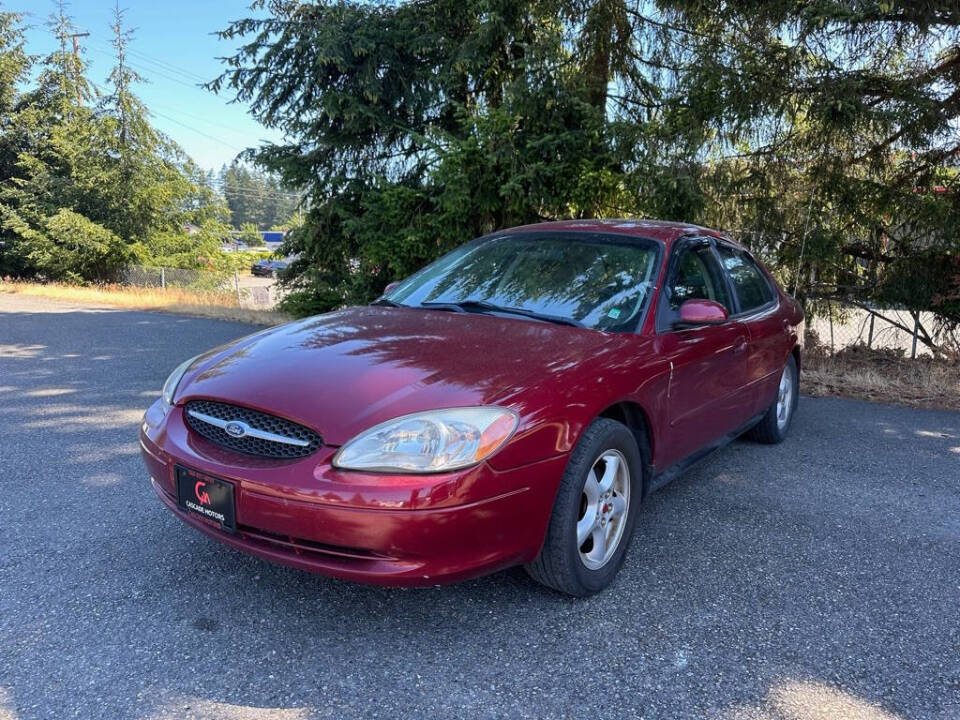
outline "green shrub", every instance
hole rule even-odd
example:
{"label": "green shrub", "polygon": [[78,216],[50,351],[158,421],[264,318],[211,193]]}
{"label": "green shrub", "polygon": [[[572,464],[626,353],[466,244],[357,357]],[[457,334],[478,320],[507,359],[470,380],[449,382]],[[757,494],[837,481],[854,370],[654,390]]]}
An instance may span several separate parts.
{"label": "green shrub", "polygon": [[99,282],[115,281],[124,267],[130,262],[134,255],[131,249],[115,234],[80,214],[68,209],[61,209],[55,214],[46,218],[35,229],[24,223],[14,227],[8,224],[8,228],[18,230],[20,253],[26,257],[36,275],[49,280],[77,283],[88,281]]}

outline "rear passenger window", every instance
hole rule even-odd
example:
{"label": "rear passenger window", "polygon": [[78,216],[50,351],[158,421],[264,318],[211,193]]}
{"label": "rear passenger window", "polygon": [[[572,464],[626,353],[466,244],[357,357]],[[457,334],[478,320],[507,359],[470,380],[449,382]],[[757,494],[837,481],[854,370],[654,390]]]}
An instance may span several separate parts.
{"label": "rear passenger window", "polygon": [[671,310],[678,311],[683,302],[693,299],[705,299],[717,302],[725,307],[729,313],[733,311],[728,294],[726,284],[718,264],[709,247],[705,245],[698,245],[682,251],[673,280],[670,286],[669,301]]}
{"label": "rear passenger window", "polygon": [[717,250],[722,262],[730,277],[737,297],[740,302],[740,312],[747,312],[768,304],[774,299],[774,293],[766,277],[752,259],[745,253],[737,249],[718,243]]}

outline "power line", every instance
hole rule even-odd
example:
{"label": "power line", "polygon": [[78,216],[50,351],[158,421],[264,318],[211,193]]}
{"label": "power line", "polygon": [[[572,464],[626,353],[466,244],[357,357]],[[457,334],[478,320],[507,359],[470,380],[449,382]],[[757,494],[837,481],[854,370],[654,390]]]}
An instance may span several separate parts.
{"label": "power line", "polygon": [[142,61],[153,64],[172,73],[195,79],[199,82],[205,83],[209,80],[189,70],[183,69],[164,60],[156,58],[136,50],[128,49],[128,53],[139,57]]}
{"label": "power line", "polygon": [[[127,55],[135,55],[161,69],[181,76],[175,77],[155,68],[146,68],[128,59],[128,65],[151,75],[157,75],[165,79],[203,93],[209,96],[209,92],[198,84],[207,81],[197,74],[127,47]],[[303,195],[268,189],[258,190],[251,188],[230,188],[221,183],[221,187],[210,187],[226,196],[230,194],[239,197],[260,199],[268,197],[275,200],[295,200],[302,203]],[[226,141],[158,110],[153,106],[146,106],[149,113],[158,116],[183,128],[238,152],[242,152],[245,148]],[[212,127],[245,136],[245,131],[184,112],[161,105],[159,106],[182,117],[188,117]],[[113,58],[114,52],[95,47],[93,50]],[[183,81],[181,77],[196,78],[197,83]],[[104,95],[108,94],[94,82],[90,83]],[[83,37],[88,37],[90,33],[85,33]],[[203,183],[209,187],[210,183]]]}
{"label": "power line", "polygon": [[131,61],[127,61],[130,66],[142,72],[161,77],[167,80],[203,93],[209,92],[201,87],[201,83],[206,81],[195,82],[191,81],[187,81],[154,68],[145,67]]}
{"label": "power line", "polygon": [[227,194],[235,194],[239,195],[244,194],[252,196],[273,196],[277,198],[302,200],[306,193],[290,192],[268,187],[261,189],[248,186],[232,186],[226,181],[218,177],[205,177],[201,182],[211,189]]}
{"label": "power line", "polygon": [[250,187],[225,187],[206,184],[208,188],[227,194],[244,194],[252,196],[271,196],[283,199],[300,199],[302,195],[295,193],[287,193],[282,191],[269,189],[260,190]]}
{"label": "power line", "polygon": [[293,202],[302,200],[301,196],[291,195],[276,195],[269,192],[262,193],[256,192],[248,192],[244,190],[231,189],[229,190],[222,190],[208,186],[204,186],[209,189],[218,192],[226,197],[230,197],[242,200],[246,199],[251,200],[271,200]]}
{"label": "power line", "polygon": [[[226,125],[167,106],[161,104],[151,103],[150,108],[159,107],[176,114],[182,117],[186,117],[205,124],[212,127],[234,133],[241,136],[247,136],[247,132],[234,126]],[[209,97],[210,93],[197,85],[192,84],[175,78],[170,77],[152,69],[145,69],[134,63],[128,61],[128,65],[140,69],[144,72],[151,73],[157,73],[164,78],[201,92],[205,95]],[[113,54],[98,48],[93,48],[98,52],[112,57]],[[152,78],[147,77],[144,79],[148,81]],[[201,132],[193,128],[187,128],[192,129],[196,132]],[[224,142],[217,138],[213,138],[220,142]],[[205,82],[201,77],[200,81]],[[231,147],[237,149],[235,145]]]}
{"label": "power line", "polygon": [[[231,149],[235,150],[239,153],[246,149],[223,140],[191,126],[163,113],[153,110],[148,107],[147,109],[150,114],[159,116],[184,128],[211,140],[219,143]],[[103,94],[106,94],[103,88],[96,83],[90,82],[94,87]]]}
{"label": "power line", "polygon": [[[155,68],[145,67],[137,62],[127,59],[127,65],[151,76],[161,77],[169,81],[200,92],[209,92],[200,87],[204,80],[196,81],[187,81],[181,78],[167,73]],[[98,47],[92,47],[94,51],[109,57],[114,57],[114,52],[104,50]]]}
{"label": "power line", "polygon": [[[262,190],[254,188],[230,187],[225,181],[218,178],[204,178],[198,182],[209,189],[219,192],[225,196],[230,195],[252,199],[295,200],[299,202],[303,200],[303,195],[296,193],[267,188]],[[243,148],[233,145],[167,115],[148,108],[148,111],[193,132],[220,143],[232,149],[242,151]],[[105,89],[95,83],[91,83],[101,94],[106,94]]]}
{"label": "power line", "polygon": [[[159,112],[144,104],[148,113],[162,117],[169,121],[174,123],[194,132],[224,145],[239,152],[245,149],[227,142],[221,139],[206,133],[174,118]],[[104,96],[108,96],[107,90],[98,84],[91,81],[91,85]]]}
{"label": "power line", "polygon": [[173,108],[163,104],[151,103],[149,108],[158,107],[168,112],[171,112],[179,116],[197,121],[218,129],[223,130],[247,137],[248,133],[236,127],[222,124],[197,115],[193,115],[185,112],[177,108]]}
{"label": "power line", "polygon": [[297,193],[290,193],[278,190],[270,189],[261,190],[250,187],[233,187],[216,184],[205,180],[201,183],[210,189],[226,195],[242,196],[257,199],[263,197],[268,197],[273,199],[292,200],[301,201],[304,196]]}
{"label": "power line", "polygon": [[[209,127],[235,134],[237,136],[241,136],[245,139],[250,136],[248,132],[237,127],[216,122],[204,117],[185,112],[181,109],[172,107],[161,103],[150,102],[149,105],[143,104],[150,112],[154,112],[153,108],[160,108],[179,117],[186,118],[208,125]],[[104,95],[111,95],[105,89],[92,82]]]}
{"label": "power line", "polygon": [[[152,56],[130,47],[126,49],[127,55],[139,57],[138,62],[144,62],[150,64],[155,65],[163,71],[170,74],[201,84],[206,84],[210,80],[197,73],[173,64],[163,59]],[[104,44],[100,43],[98,48],[93,48],[99,52],[108,52],[112,55],[114,51]]]}
{"label": "power line", "polygon": [[238,152],[242,152],[245,148],[227,142],[223,140],[191,126],[163,113],[154,110],[150,110],[151,113],[165,119],[206,138],[223,145]]}
{"label": "power line", "polygon": [[[214,175],[213,177],[207,178],[206,182],[212,184],[223,185],[229,182],[218,175]],[[260,177],[270,177],[269,174],[257,172],[256,170],[249,170],[252,175]],[[285,194],[298,195],[301,193],[294,191],[288,191],[277,189],[273,191]],[[247,170],[244,166],[237,166],[242,169]]]}

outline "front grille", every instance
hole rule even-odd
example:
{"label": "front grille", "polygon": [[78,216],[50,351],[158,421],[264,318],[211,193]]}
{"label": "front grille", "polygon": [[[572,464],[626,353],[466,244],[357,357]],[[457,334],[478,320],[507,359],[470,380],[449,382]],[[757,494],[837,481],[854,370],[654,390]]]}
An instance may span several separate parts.
{"label": "front grille", "polygon": [[[276,416],[242,407],[218,402],[200,400],[186,403],[184,415],[187,425],[196,433],[221,446],[245,454],[278,459],[288,459],[304,457],[314,453],[322,444],[322,438],[309,428]],[[259,431],[277,436],[276,440],[245,434],[239,437],[229,434],[222,425],[232,422],[243,423],[253,432]],[[196,414],[207,416],[208,420],[196,416]]]}

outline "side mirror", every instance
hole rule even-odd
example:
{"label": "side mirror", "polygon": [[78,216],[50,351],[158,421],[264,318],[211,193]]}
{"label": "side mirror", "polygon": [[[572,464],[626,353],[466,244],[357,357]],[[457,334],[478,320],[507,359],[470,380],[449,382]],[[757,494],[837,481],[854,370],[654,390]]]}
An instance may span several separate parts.
{"label": "side mirror", "polygon": [[391,292],[399,286],[400,282],[398,281],[394,281],[387,284],[383,292],[384,295]]}
{"label": "side mirror", "polygon": [[680,315],[674,326],[680,328],[687,328],[700,326],[721,324],[727,321],[728,317],[727,310],[720,304],[714,301],[703,299],[691,299],[683,303],[680,308]]}

